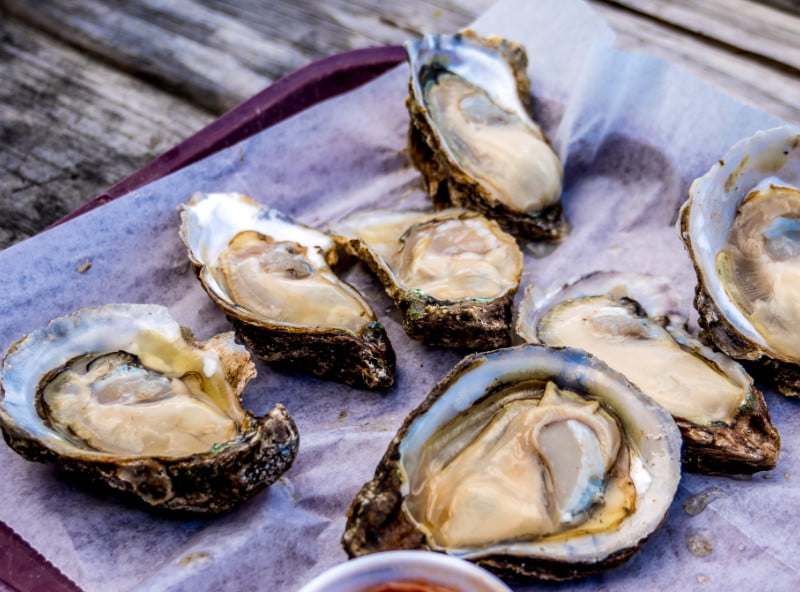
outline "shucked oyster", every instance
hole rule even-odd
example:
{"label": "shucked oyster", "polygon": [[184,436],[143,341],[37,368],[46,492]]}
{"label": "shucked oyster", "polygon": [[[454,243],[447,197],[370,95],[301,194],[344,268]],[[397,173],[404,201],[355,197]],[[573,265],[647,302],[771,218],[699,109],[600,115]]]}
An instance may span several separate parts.
{"label": "shucked oyster", "polygon": [[7,443],[26,459],[39,461],[56,460],[69,470],[114,489],[136,495],[148,504],[166,509],[212,512],[226,511],[275,481],[292,464],[298,444],[297,428],[286,410],[279,404],[265,417],[255,418],[242,409],[239,397],[256,370],[246,349],[234,343],[233,333],[222,334],[202,343],[194,341],[187,329],[178,325],[164,307],[153,305],[113,304],[91,309],[82,309],[22,338],[9,349],[0,372],[0,423]]}
{"label": "shucked oyster", "polygon": [[517,331],[527,341],[549,345],[581,348],[601,359],[620,372],[669,411],[675,419],[684,439],[682,454],[684,466],[690,470],[708,473],[748,473],[773,469],[777,464],[780,442],[777,431],[772,424],[762,395],[743,368],[728,357],[705,346],[681,328],[685,321],[677,315],[677,300],[672,293],[667,279],[632,273],[606,272],[592,274],[565,287],[537,303],[530,290],[520,305]]}
{"label": "shucked oyster", "polygon": [[362,488],[351,505],[343,545],[350,557],[391,549],[430,549],[468,559],[509,579],[567,579],[618,566],[630,557],[663,522],[680,479],[680,434],[668,413],[600,361],[579,350],[525,345],[466,357],[436,387],[403,424],[376,470],[375,477]]}
{"label": "shucked oyster", "polygon": [[520,281],[523,263],[523,256],[514,239],[500,229],[497,224],[474,212],[460,209],[449,209],[436,213],[413,211],[392,211],[386,210],[359,212],[332,226],[332,230],[348,252],[364,260],[379,277],[388,293],[401,310],[405,329],[409,335],[431,345],[488,349],[510,345],[511,306]]}
{"label": "shucked oyster", "polygon": [[694,181],[680,215],[680,234],[694,263],[698,281],[695,304],[706,336],[728,355],[738,359],[757,362],[766,367],[765,376],[773,379],[783,394],[800,396],[800,333],[796,329],[800,322],[800,300],[796,297],[800,290],[800,132],[797,128],[783,127],[761,132],[738,143],[703,176]]}
{"label": "shucked oyster", "polygon": [[296,222],[275,210],[266,208],[243,194],[195,194],[190,202],[182,207],[181,236],[188,249],[190,259],[205,290],[233,323],[240,338],[259,358],[305,371],[320,377],[368,388],[387,388],[394,382],[395,356],[384,328],[363,296],[354,288],[337,277],[330,268],[337,258],[333,240],[326,234]]}
{"label": "shucked oyster", "polygon": [[477,210],[490,218],[497,219],[506,230],[523,238],[537,240],[559,240],[565,236],[567,228],[560,201],[563,171],[560,159],[549,145],[540,128],[530,115],[530,82],[526,73],[527,57],[522,45],[496,37],[483,38],[468,30],[452,36],[433,34],[405,44],[411,71],[407,104],[410,113],[409,146],[412,163],[423,173],[428,192],[438,207],[450,205]]}

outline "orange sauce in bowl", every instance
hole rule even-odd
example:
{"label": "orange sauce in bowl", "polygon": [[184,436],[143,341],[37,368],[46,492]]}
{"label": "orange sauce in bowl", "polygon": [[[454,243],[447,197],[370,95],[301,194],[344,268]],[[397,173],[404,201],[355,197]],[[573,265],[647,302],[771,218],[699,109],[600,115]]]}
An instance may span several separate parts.
{"label": "orange sauce in bowl", "polygon": [[362,592],[459,592],[458,590],[445,586],[418,581],[397,581],[395,582],[390,582],[371,587]]}

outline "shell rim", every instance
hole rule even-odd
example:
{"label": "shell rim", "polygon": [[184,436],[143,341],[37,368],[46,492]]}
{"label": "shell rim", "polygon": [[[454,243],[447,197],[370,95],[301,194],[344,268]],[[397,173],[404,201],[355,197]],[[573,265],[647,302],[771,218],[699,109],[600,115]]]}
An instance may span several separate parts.
{"label": "shell rim", "polygon": [[[681,207],[676,225],[678,232],[692,260],[698,280],[698,291],[702,289],[716,312],[728,327],[757,350],[759,356],[765,356],[795,365],[800,364],[800,359],[793,359],[775,350],[738,309],[722,285],[716,272],[716,260],[719,250],[712,252],[707,237],[703,234],[706,224],[713,223],[713,214],[707,214],[712,220],[706,223],[707,208],[702,196],[711,194],[709,189],[717,178],[723,176],[727,177],[726,184],[731,184],[741,195],[732,197],[722,203],[733,200],[736,207],[758,184],[741,189],[734,183],[740,180],[742,169],[752,153],[748,149],[752,143],[787,142],[793,138],[793,149],[797,148],[800,141],[800,127],[786,125],[759,131],[752,135],[739,140],[730,147],[722,158],[713,164],[706,173],[694,180],[690,186],[688,198]],[[794,153],[794,159],[800,159],[800,150]]]}
{"label": "shell rim", "polygon": [[[402,513],[424,536],[430,548],[473,561],[498,556],[530,557],[571,564],[599,564],[617,554],[636,549],[659,527],[666,517],[680,481],[681,469],[680,463],[682,440],[679,429],[668,412],[629,382],[623,375],[613,370],[600,360],[582,350],[570,348],[556,348],[535,344],[524,344],[519,346],[470,355],[463,359],[435,388],[429,396],[406,421],[397,446],[397,466],[401,479]],[[619,528],[609,534],[581,535],[580,541],[601,540],[601,547],[580,552],[563,542],[545,543],[539,542],[503,543],[481,549],[448,549],[434,544],[426,529],[408,511],[405,502],[409,484],[404,458],[408,451],[407,441],[417,422],[431,412],[450,387],[458,381],[460,372],[468,373],[475,364],[482,365],[487,359],[507,355],[524,358],[529,350],[534,357],[550,358],[549,363],[566,363],[578,361],[583,370],[576,373],[576,379],[584,380],[597,373],[631,395],[642,407],[651,411],[657,419],[656,425],[664,428],[663,432],[653,435],[652,441],[662,446],[663,453],[655,456],[653,460],[663,462],[661,469],[649,469],[651,480],[643,500],[637,492],[637,504],[651,515],[636,531],[611,547],[605,542],[625,528]],[[561,553],[548,553],[551,547],[560,547]],[[487,391],[482,390],[471,401],[479,400]],[[663,487],[662,493],[654,494],[653,487]],[[645,514],[634,514],[638,521]],[[495,382],[488,385],[493,388],[499,385]],[[626,518],[624,526],[631,524]],[[454,417],[450,414],[444,421]],[[640,437],[648,439],[643,432]]]}
{"label": "shell rim", "polygon": [[[209,450],[181,456],[121,454],[84,448],[72,440],[67,440],[56,430],[42,422],[46,429],[41,435],[31,431],[15,412],[7,404],[9,391],[12,395],[18,395],[23,403],[30,401],[25,393],[7,389],[8,373],[14,371],[14,364],[20,352],[29,356],[23,348],[36,345],[36,341],[52,335],[62,324],[77,320],[86,315],[103,314],[128,314],[132,309],[143,315],[149,314],[163,321],[171,322],[174,328],[180,333],[182,342],[193,349],[198,349],[198,342],[187,341],[185,332],[187,328],[173,319],[167,307],[156,304],[132,303],[112,303],[93,307],[81,307],[72,313],[52,319],[47,324],[22,337],[12,344],[0,363],[0,427],[16,439],[34,442],[52,454],[84,462],[105,463],[111,461],[122,464],[151,459],[168,465],[190,461],[195,462],[219,456],[220,452],[249,443],[259,432],[259,420],[240,407],[241,392],[236,392],[235,385],[230,385],[234,398],[243,412],[243,418],[236,437],[226,442],[219,443]],[[228,346],[247,352],[244,347],[234,343],[232,331],[218,335],[230,337]],[[53,442],[67,442],[69,446],[53,445]],[[43,374],[36,379],[37,388],[41,381]],[[41,419],[38,413],[34,410],[36,417]],[[24,411],[25,407],[17,406]]]}

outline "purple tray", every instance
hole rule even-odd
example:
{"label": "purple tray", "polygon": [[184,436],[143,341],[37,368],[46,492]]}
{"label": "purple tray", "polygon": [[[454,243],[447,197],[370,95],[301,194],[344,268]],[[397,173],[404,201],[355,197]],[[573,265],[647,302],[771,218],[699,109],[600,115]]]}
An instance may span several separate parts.
{"label": "purple tray", "polygon": [[[351,90],[372,79],[405,60],[405,52],[400,45],[355,50],[319,60],[288,75],[226,113],[203,129],[185,140],[60,220],[54,226],[76,217],[240,141],[281,121],[319,102]],[[0,520],[0,592],[80,592],[80,589]]]}

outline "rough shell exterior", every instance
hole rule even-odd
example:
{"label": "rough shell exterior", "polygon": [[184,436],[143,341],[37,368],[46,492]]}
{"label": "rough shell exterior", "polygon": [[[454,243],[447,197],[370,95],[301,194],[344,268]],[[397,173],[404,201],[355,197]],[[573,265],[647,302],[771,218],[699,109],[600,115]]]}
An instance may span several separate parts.
{"label": "rough shell exterior", "polygon": [[780,448],[780,438],[776,429],[772,423],[762,394],[755,387],[751,404],[739,414],[731,426],[719,425],[701,426],[676,417],[676,422],[681,432],[684,442],[682,450],[682,461],[685,470],[705,474],[750,474],[774,469],[777,465]]}
{"label": "rough shell exterior", "polygon": [[[739,204],[760,181],[771,176],[777,177],[790,186],[800,185],[800,133],[797,128],[787,126],[761,131],[738,142],[704,175],[693,182],[689,192],[689,198],[682,207],[677,225],[679,234],[692,261],[698,279],[695,298],[695,307],[699,314],[699,323],[703,331],[702,336],[728,355],[743,362],[756,377],[775,386],[783,395],[794,397],[800,396],[800,366],[778,354],[760,338],[753,336],[754,328],[738,329],[736,324],[724,310],[734,308],[715,273],[708,271],[715,269],[716,246],[710,253],[708,243],[720,244],[720,237],[727,236],[728,228],[722,220],[732,216]],[[695,237],[693,225],[702,219],[707,236]]]}
{"label": "rough shell exterior", "polygon": [[229,319],[243,343],[258,357],[279,367],[307,372],[319,378],[341,382],[350,386],[373,389],[385,389],[391,387],[394,381],[396,362],[395,354],[382,323],[375,322],[358,336],[346,331],[330,329],[325,331],[309,332],[278,326],[267,327],[227,314]]}
{"label": "rough shell exterior", "polygon": [[[547,348],[537,345],[524,345],[512,348],[467,356],[448,373],[434,388],[428,396],[404,421],[377,467],[373,479],[365,484],[354,499],[347,513],[347,524],[342,540],[343,547],[350,558],[383,551],[413,549],[443,552],[434,547],[423,530],[416,524],[405,509],[403,488],[407,486],[407,478],[403,469],[400,449],[414,422],[427,414],[438,400],[446,395],[450,386],[459,376],[484,363],[485,359],[506,352],[540,349],[588,360],[588,365],[612,376],[627,388],[635,389],[624,378],[584,352],[565,348]],[[656,502],[664,505],[664,512],[648,533],[630,540],[624,547],[586,562],[555,559],[537,551],[537,546],[534,542],[526,548],[527,552],[503,552],[482,554],[468,559],[509,581],[554,580],[566,580],[602,572],[619,566],[628,560],[658,528],[666,517],[666,512],[678,483],[679,473],[678,462],[680,439],[677,431],[664,410],[650,401],[644,404],[657,409],[656,413],[668,421],[657,439],[661,440],[675,475],[666,478],[673,493],[665,492],[669,499]],[[493,388],[499,388],[503,385],[499,378]]]}
{"label": "rough shell exterior", "polygon": [[[59,346],[59,341],[70,342],[70,331],[92,322],[93,315],[102,316],[104,321],[111,319],[111,324],[102,324],[103,343],[97,344],[95,353],[118,350],[120,345],[114,341],[120,323],[152,331],[165,321],[181,338],[181,347],[214,353],[224,380],[228,385],[239,408],[243,390],[256,373],[251,357],[243,347],[234,343],[233,332],[218,335],[204,342],[197,342],[189,329],[174,322],[165,307],[153,305],[113,304],[91,309],[81,309],[71,315],[53,320],[50,324],[19,340],[10,348],[4,359],[0,384],[0,427],[9,446],[26,459],[39,462],[55,461],[93,487],[109,488],[137,501],[161,509],[193,512],[216,513],[226,512],[271,484],[290,467],[296,455],[299,443],[297,427],[286,409],[278,403],[266,416],[256,418],[244,410],[239,434],[232,440],[204,452],[181,457],[118,455],[98,451],[52,435],[53,429],[27,425],[28,409],[36,421],[42,422],[38,398],[42,383],[54,369],[34,361],[37,372],[31,376],[27,360],[41,359],[39,347],[53,350]],[[68,344],[56,357],[72,357],[77,346]],[[34,392],[18,387],[23,372],[25,383],[34,385]],[[17,354],[23,349],[27,350],[22,361]],[[49,440],[36,436],[43,430]],[[157,325],[149,325],[149,318],[156,318]]]}
{"label": "rough shell exterior", "polygon": [[427,295],[404,289],[397,285],[387,270],[362,240],[356,238],[336,237],[349,254],[365,262],[373,273],[377,276],[402,313],[404,330],[412,337],[433,346],[486,350],[505,347],[511,344],[512,307],[516,289],[491,300],[465,300],[453,302],[439,300]]}
{"label": "rough shell exterior", "polygon": [[45,447],[16,426],[3,424],[3,434],[8,445],[27,460],[42,462],[56,461],[65,469],[94,486],[109,488],[148,505],[162,509],[192,512],[221,513],[229,511],[245,500],[274,483],[291,465],[297,453],[299,437],[295,423],[284,407],[279,404],[266,416],[253,419],[242,436],[218,452],[210,452],[177,459],[150,457],[104,461],[76,456],[62,455]]}
{"label": "rough shell exterior", "polygon": [[[213,263],[202,260],[202,250],[191,248],[193,227],[190,210],[197,204],[208,199],[228,199],[233,204],[245,210],[256,224],[260,217],[273,218],[309,231],[318,232],[274,210],[266,208],[241,194],[198,194],[182,207],[183,222],[179,233],[187,248],[192,266],[203,288],[216,305],[220,307],[234,327],[239,338],[258,357],[277,366],[307,373],[320,378],[344,383],[358,388],[385,389],[393,385],[396,368],[395,354],[383,325],[376,320],[369,324],[358,334],[334,327],[294,325],[275,321],[254,315],[218,293],[208,280],[208,267]],[[221,229],[220,234],[228,240],[238,232],[254,227],[249,219],[236,219],[237,227]],[[339,258],[335,249],[329,249],[323,254],[328,265],[334,266]]]}
{"label": "rough shell exterior", "polygon": [[[530,240],[559,241],[568,233],[569,227],[560,202],[551,205],[534,216],[519,213],[489,199],[487,190],[473,178],[463,172],[447,155],[428,119],[426,109],[414,97],[413,84],[409,82],[409,94],[406,103],[410,116],[410,123],[408,135],[409,156],[413,164],[422,174],[426,188],[436,208],[461,207],[479,212],[490,219],[497,220],[505,230],[515,236]],[[527,57],[524,47],[518,43],[497,37],[490,37],[483,40],[487,48],[498,51],[512,68],[516,80],[518,94],[526,110],[531,114],[530,81],[527,75]],[[463,31],[461,35],[473,38],[479,37],[471,31]]]}

